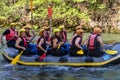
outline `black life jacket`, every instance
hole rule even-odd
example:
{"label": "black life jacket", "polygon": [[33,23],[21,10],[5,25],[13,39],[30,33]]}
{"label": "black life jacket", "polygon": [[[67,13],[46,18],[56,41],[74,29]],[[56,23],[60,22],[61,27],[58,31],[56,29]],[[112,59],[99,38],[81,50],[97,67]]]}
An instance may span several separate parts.
{"label": "black life jacket", "polygon": [[78,36],[75,36],[72,40],[71,48],[76,48],[75,42],[78,37],[80,37],[79,45],[81,45],[82,41],[82,37]]}
{"label": "black life jacket", "polygon": [[46,49],[46,41],[44,37],[42,36],[38,39],[37,44],[37,49],[40,50],[38,47],[38,45],[41,39],[43,38],[44,39],[44,43],[41,44],[43,45],[41,45],[43,49],[47,50]]}
{"label": "black life jacket", "polygon": [[65,42],[67,41],[67,34],[64,30],[62,33],[61,31],[61,37],[64,43]]}
{"label": "black life jacket", "polygon": [[92,34],[89,36],[88,45],[88,49],[91,50],[98,50],[100,47],[100,42],[97,41],[97,37],[101,35],[93,34]]}
{"label": "black life jacket", "polygon": [[19,37],[23,40],[18,44],[21,46],[27,48],[28,44],[27,42],[27,38],[25,37]]}
{"label": "black life jacket", "polygon": [[[62,41],[60,37],[54,36],[51,38],[51,46],[53,50],[53,39],[55,39],[56,37],[57,41],[57,44]],[[56,47],[56,49],[57,49],[57,48]]]}

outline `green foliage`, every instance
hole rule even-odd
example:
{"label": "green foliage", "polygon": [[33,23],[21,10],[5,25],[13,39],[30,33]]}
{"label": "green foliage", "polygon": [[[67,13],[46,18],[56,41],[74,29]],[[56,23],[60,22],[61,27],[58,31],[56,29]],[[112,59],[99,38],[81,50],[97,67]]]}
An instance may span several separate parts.
{"label": "green foliage", "polygon": [[[106,9],[108,9],[107,4],[108,3],[102,3],[103,0],[102,1],[100,0],[33,0],[33,6],[34,8],[33,12],[34,20],[36,21],[35,25],[43,26],[44,25],[49,25],[48,12],[47,8],[48,8],[51,4],[53,13],[52,17],[52,21],[53,21],[52,25],[55,26],[62,24],[64,24],[64,25],[69,27],[70,25],[70,27],[80,25],[80,24],[82,21],[85,22],[89,22],[91,19],[91,14],[94,19],[95,18],[99,16],[100,16],[101,13],[105,13]],[[29,8],[30,4],[30,0],[14,0],[17,2],[13,3],[9,3],[9,1],[14,1],[12,0],[0,0],[0,19],[8,19],[8,17],[13,16],[15,20],[16,19],[20,19],[21,16],[20,15],[24,12],[20,12],[20,8],[25,9],[26,7]],[[108,0],[109,3],[110,0]],[[40,22],[42,23],[37,23]],[[23,15],[24,17],[24,14]],[[94,17],[93,16],[94,14]]]}

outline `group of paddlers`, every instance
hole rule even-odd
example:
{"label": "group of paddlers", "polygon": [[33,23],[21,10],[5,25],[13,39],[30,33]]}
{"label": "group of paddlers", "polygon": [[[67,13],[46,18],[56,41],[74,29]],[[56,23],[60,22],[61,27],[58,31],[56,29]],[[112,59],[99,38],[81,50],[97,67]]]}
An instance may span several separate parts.
{"label": "group of paddlers", "polygon": [[58,28],[54,29],[52,33],[53,33],[51,37],[50,34],[50,27],[45,27],[47,26],[41,27],[41,28],[39,32],[39,37],[37,41],[36,40],[36,44],[32,44],[30,43],[31,41],[35,36],[34,32],[33,30],[31,35],[30,32],[31,27],[30,25],[26,25],[21,29],[20,29],[18,33],[16,30],[16,25],[15,23],[11,23],[10,26],[10,28],[5,30],[1,36],[1,43],[4,47],[3,40],[3,36],[6,36],[7,45],[8,47],[12,47],[19,50],[19,54],[23,49],[24,51],[23,55],[32,55],[36,54],[40,56],[42,56],[44,53],[48,55],[57,56],[61,56],[68,55],[77,57],[80,56],[87,55],[91,56],[98,57],[102,56],[104,53],[103,46],[103,42],[101,36],[102,31],[101,30],[100,28],[94,28],[93,32],[89,35],[88,39],[87,39],[84,44],[82,41],[84,35],[84,31],[81,26],[77,26],[75,29],[74,33],[71,40],[69,42],[67,38],[67,33],[64,25],[59,26]]}

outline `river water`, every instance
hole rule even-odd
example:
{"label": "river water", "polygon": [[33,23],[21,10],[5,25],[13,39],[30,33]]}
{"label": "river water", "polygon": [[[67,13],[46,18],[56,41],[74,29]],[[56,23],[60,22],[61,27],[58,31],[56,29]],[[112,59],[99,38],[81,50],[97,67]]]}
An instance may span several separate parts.
{"label": "river water", "polygon": [[0,80],[120,80],[120,65],[114,65],[102,67],[74,67],[58,66],[31,66],[15,65],[11,65],[8,63],[4,61],[2,56],[0,56]]}
{"label": "river water", "polygon": [[115,65],[103,67],[74,67],[58,66],[31,66],[15,65],[11,65],[3,60],[1,56],[0,59],[0,80],[120,80],[120,65]]}

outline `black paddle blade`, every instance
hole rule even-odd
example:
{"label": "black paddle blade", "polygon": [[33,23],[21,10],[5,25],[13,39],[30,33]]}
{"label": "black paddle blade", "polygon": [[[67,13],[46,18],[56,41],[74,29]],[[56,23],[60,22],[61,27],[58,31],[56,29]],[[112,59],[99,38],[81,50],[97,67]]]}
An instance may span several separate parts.
{"label": "black paddle blade", "polygon": [[89,63],[87,62],[94,62],[94,61],[93,57],[89,56],[86,56],[85,61],[85,62]]}

